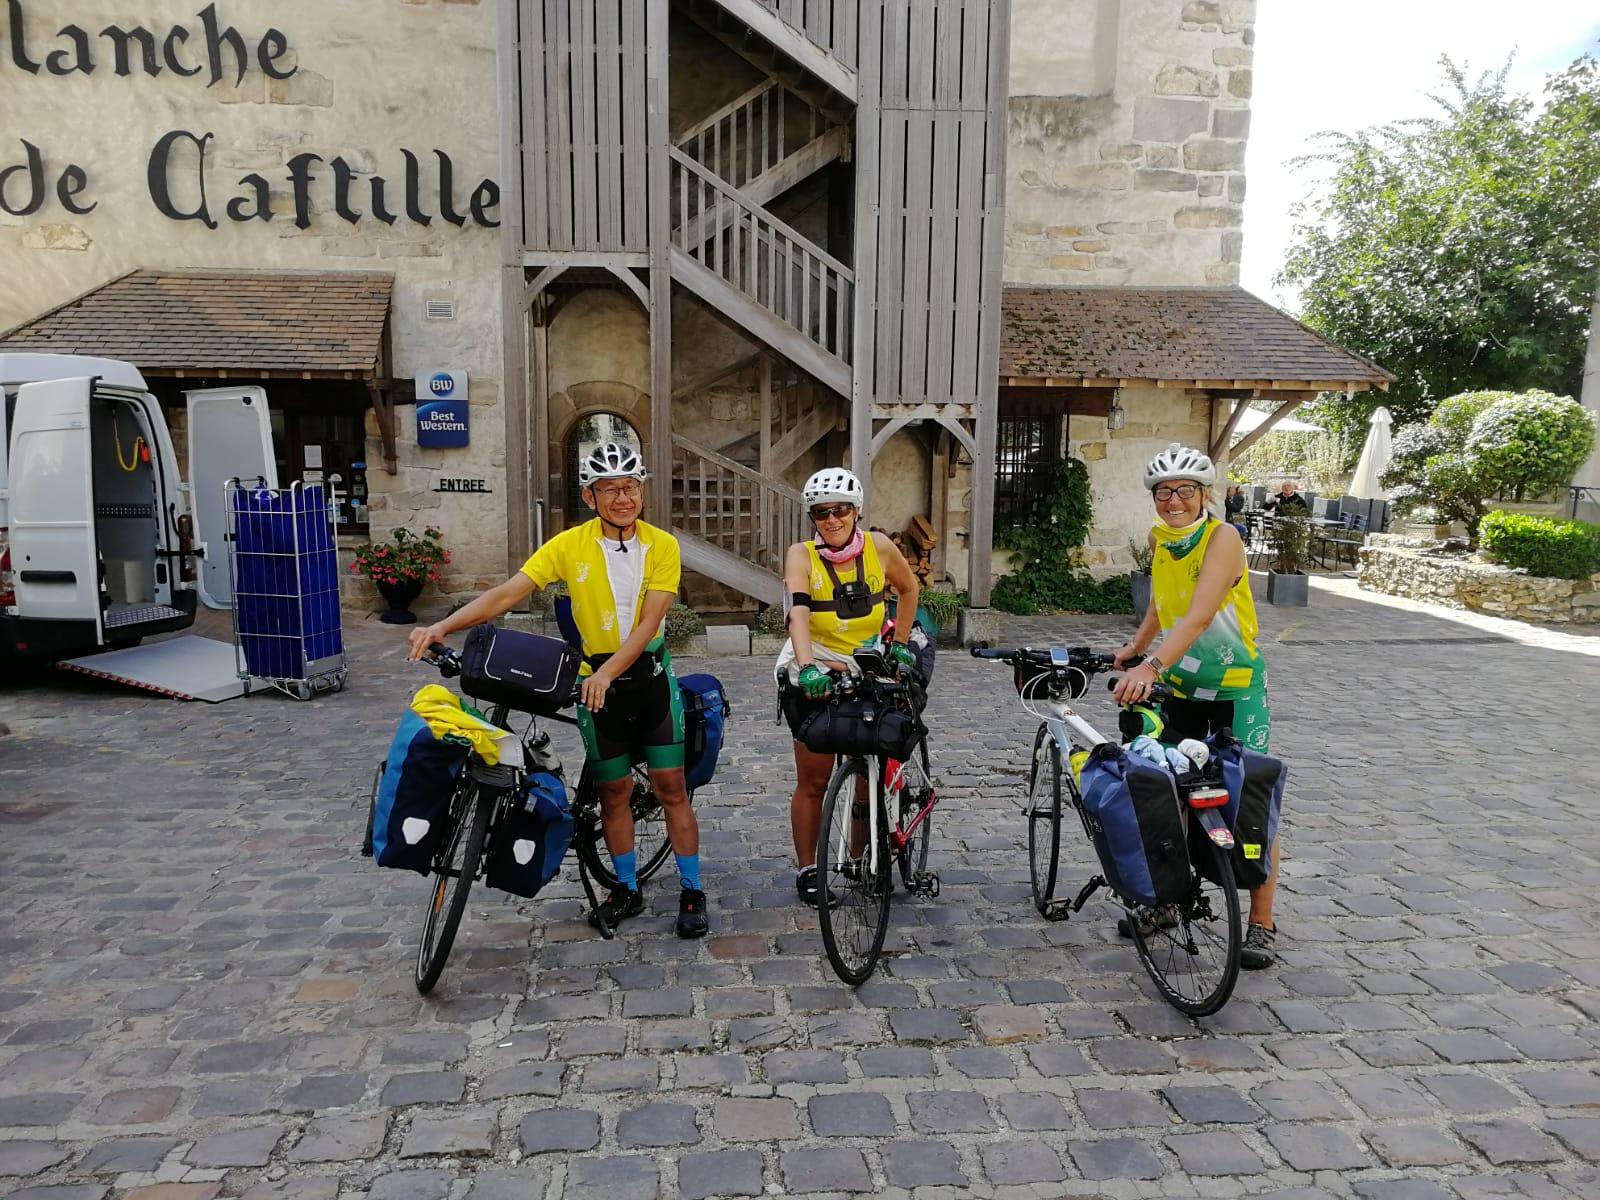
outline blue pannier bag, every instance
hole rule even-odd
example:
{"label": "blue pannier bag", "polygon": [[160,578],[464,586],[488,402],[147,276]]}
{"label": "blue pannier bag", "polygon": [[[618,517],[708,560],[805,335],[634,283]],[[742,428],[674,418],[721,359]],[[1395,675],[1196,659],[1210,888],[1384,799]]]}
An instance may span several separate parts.
{"label": "blue pannier bag", "polygon": [[1278,834],[1283,797],[1288,776],[1287,766],[1280,760],[1248,748],[1235,737],[1221,733],[1209,739],[1213,757],[1220,765],[1229,800],[1222,812],[1225,822],[1235,835],[1233,870],[1238,887],[1250,889],[1262,886],[1272,873],[1272,847]]}
{"label": "blue pannier bag", "polygon": [[459,773],[470,752],[470,745],[437,738],[425,719],[413,711],[407,710],[391,743],[373,805],[371,835],[374,860],[381,866],[429,873],[435,855],[448,832],[449,804]]}
{"label": "blue pannier bag", "polygon": [[706,674],[691,674],[678,679],[684,719],[685,757],[685,785],[692,791],[710,782],[714,775],[724,738],[726,719],[731,711],[722,684],[713,676]]}
{"label": "blue pannier bag", "polygon": [[1190,889],[1191,875],[1184,812],[1173,774],[1113,743],[1104,743],[1091,750],[1080,779],[1081,796],[1101,866],[1111,890],[1126,899],[1150,907],[1183,899]]}
{"label": "blue pannier bag", "polygon": [[487,885],[528,899],[536,896],[557,874],[573,837],[574,823],[566,788],[560,777],[548,771],[529,771],[519,805],[514,806],[495,830],[486,866]]}

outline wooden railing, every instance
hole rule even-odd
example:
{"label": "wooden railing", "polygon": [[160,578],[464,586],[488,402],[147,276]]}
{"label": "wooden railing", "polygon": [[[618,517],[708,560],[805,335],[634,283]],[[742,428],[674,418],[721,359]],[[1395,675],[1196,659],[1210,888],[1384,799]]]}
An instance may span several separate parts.
{"label": "wooden railing", "polygon": [[851,319],[855,279],[851,269],[676,147],[669,148],[675,216],[674,245],[742,293],[841,360],[851,362]]}
{"label": "wooden railing", "polygon": [[806,529],[801,494],[792,487],[763,478],[760,473],[676,433],[672,437],[671,519],[673,528],[772,571],[781,573],[783,557],[788,546],[802,537]]}
{"label": "wooden railing", "polygon": [[[819,135],[827,124],[821,113],[798,98],[790,98],[786,89],[774,81],[768,81],[740,96],[686,130],[675,140],[679,149],[724,181],[741,188]],[[803,133],[797,146],[791,134],[791,120],[795,123],[794,133]],[[795,104],[799,104],[801,116],[794,115]]]}
{"label": "wooden railing", "polygon": [[764,7],[850,68],[857,66],[857,38],[858,0],[756,0]]}

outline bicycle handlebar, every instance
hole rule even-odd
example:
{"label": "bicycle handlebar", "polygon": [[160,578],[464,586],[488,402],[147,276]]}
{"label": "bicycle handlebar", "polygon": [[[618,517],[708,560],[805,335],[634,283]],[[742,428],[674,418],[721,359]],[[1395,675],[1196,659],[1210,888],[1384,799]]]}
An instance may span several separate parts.
{"label": "bicycle handlebar", "polygon": [[[1063,664],[1056,663],[1054,650],[1024,647],[1008,648],[992,648],[985,645],[971,647],[970,653],[973,658],[1007,660],[1014,666],[1034,666],[1046,669],[1059,669]],[[1089,647],[1067,647],[1068,662],[1063,665],[1093,674],[1118,668],[1113,655],[1094,654]]]}

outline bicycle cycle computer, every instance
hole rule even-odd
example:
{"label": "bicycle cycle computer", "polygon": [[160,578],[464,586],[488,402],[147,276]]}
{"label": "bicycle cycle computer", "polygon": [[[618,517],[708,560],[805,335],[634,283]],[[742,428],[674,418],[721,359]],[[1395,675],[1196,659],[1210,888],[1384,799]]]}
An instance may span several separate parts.
{"label": "bicycle cycle computer", "polygon": [[1053,647],[1050,652],[1052,669],[1065,669],[1071,665],[1070,651],[1062,647]]}

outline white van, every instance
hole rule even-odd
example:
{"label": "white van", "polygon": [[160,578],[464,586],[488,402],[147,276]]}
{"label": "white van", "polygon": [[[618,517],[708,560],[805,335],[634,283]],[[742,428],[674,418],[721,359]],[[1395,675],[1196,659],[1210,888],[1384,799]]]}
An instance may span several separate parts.
{"label": "white van", "polygon": [[[142,637],[190,627],[195,617],[204,549],[197,533],[189,486],[180,480],[177,459],[162,408],[137,369],[125,362],[73,355],[0,353],[0,658],[25,655],[58,658],[137,644]],[[259,389],[218,389],[232,398],[229,406],[211,406],[237,426],[237,413],[245,412],[254,445],[263,446],[270,465],[271,444],[265,400]],[[189,397],[191,470],[197,440],[216,434],[213,424],[196,407],[195,393]],[[213,557],[225,553],[221,528],[211,531]]]}

